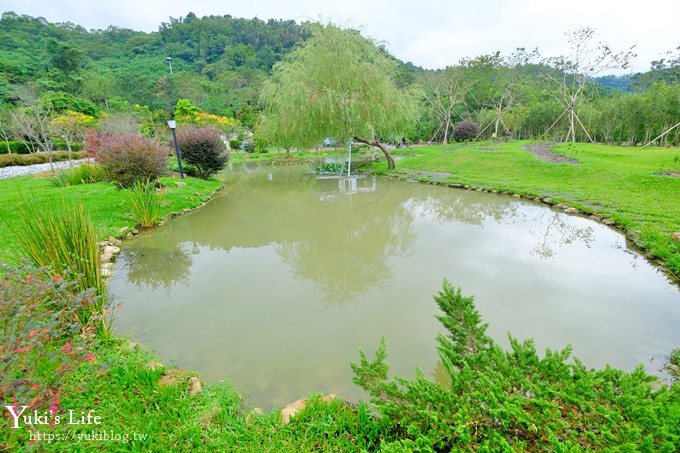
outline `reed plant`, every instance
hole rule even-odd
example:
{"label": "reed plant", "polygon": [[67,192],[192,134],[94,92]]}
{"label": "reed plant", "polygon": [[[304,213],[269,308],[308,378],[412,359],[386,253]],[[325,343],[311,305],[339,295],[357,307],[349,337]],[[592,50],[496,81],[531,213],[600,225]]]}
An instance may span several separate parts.
{"label": "reed plant", "polygon": [[19,247],[18,254],[26,258],[39,267],[48,267],[57,275],[71,272],[80,292],[93,288],[97,297],[97,302],[83,307],[78,316],[83,325],[87,324],[93,316],[101,318],[101,329],[106,333],[106,297],[104,285],[102,281],[99,256],[99,247],[93,223],[80,203],[68,203],[64,201],[59,205],[48,208],[39,204],[34,198],[23,202],[22,208],[17,210],[18,226],[13,228]]}
{"label": "reed plant", "polygon": [[136,181],[128,191],[128,197],[131,203],[132,217],[138,227],[145,228],[150,228],[158,224],[161,219],[160,210],[161,212],[161,194],[157,193],[155,183],[148,179],[144,181]]}

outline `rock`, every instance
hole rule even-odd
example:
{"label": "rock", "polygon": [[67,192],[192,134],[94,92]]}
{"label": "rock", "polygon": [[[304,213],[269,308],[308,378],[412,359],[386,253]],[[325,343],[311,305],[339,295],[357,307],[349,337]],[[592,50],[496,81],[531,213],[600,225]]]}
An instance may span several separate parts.
{"label": "rock", "polygon": [[100,255],[100,263],[107,263],[111,261],[113,257],[112,254],[108,253],[109,254],[105,253]]}
{"label": "rock", "polygon": [[607,218],[602,221],[605,225],[607,225],[612,226],[616,224],[616,221],[614,219],[610,218]]}
{"label": "rock", "polygon": [[533,197],[533,199],[532,200],[536,202],[540,202],[542,201],[540,197]]}
{"label": "rock", "polygon": [[176,187],[183,187],[188,185],[184,182],[178,181],[176,182],[175,183]]}
{"label": "rock", "polygon": [[565,209],[570,208],[570,206],[564,203],[558,203],[560,204],[555,204],[554,207],[558,209]]}
{"label": "rock", "polygon": [[128,227],[123,227],[119,229],[118,232],[121,235],[125,234],[128,230]]}
{"label": "rock", "polygon": [[131,232],[134,236],[135,235],[139,234],[139,230],[138,229],[135,229],[131,230]]}
{"label": "rock", "polygon": [[595,215],[591,215],[590,217],[589,215],[589,219],[596,221],[600,221],[601,220],[600,217],[599,217]]}
{"label": "rock", "polygon": [[100,265],[101,269],[106,269],[110,271],[114,268],[115,264],[109,261],[110,262],[105,262]]}
{"label": "rock", "polygon": [[492,192],[490,193],[497,194],[498,194],[498,191],[494,189],[490,191]]}
{"label": "rock", "polygon": [[671,238],[676,241],[679,242],[680,242],[680,232],[675,232],[671,234]]}
{"label": "rock", "polygon": [[113,246],[120,246],[122,243],[122,241],[112,236],[111,235],[108,239],[109,244]]}
{"label": "rock", "polygon": [[160,362],[153,360],[149,360],[146,365],[147,365],[148,368],[153,371],[157,369],[165,368],[164,365]]}
{"label": "rock", "polygon": [[547,204],[552,204],[553,202],[552,198],[546,197],[547,198],[543,198],[542,201]]}
{"label": "rock", "polygon": [[580,211],[578,209],[571,207],[564,209],[564,212],[568,214],[578,214]]}
{"label": "rock", "polygon": [[110,245],[108,245],[103,248],[103,255],[116,255],[120,253],[120,248],[116,246]]}
{"label": "rock", "polygon": [[449,184],[449,187],[457,188],[461,188],[462,186],[461,184],[457,183],[452,183],[454,184]]}
{"label": "rock", "polygon": [[130,239],[134,237],[134,233],[133,235],[130,231],[129,233],[127,233],[125,237],[128,239]]}
{"label": "rock", "polygon": [[189,208],[183,208],[183,212],[186,213],[191,211],[191,209]]}
{"label": "rock", "polygon": [[112,273],[113,272],[109,269],[101,269],[101,276],[104,277],[110,277]]}
{"label": "rock", "polygon": [[103,248],[110,245],[109,241],[107,240],[108,241],[103,241],[98,244],[101,248]]}
{"label": "rock", "polygon": [[165,223],[165,221],[160,221],[158,224],[158,226],[163,226]]}
{"label": "rock", "polygon": [[193,376],[189,379],[190,383],[189,395],[193,396],[198,394],[201,393],[202,389],[202,385],[198,377],[194,376]]}
{"label": "rock", "polygon": [[280,411],[281,418],[283,424],[289,424],[292,417],[296,414],[301,410],[305,408],[307,404],[307,400],[303,399],[298,400],[289,404]]}
{"label": "rock", "polygon": [[181,372],[178,368],[174,368],[169,370],[166,374],[161,377],[158,383],[160,387],[177,385]]}
{"label": "rock", "polygon": [[521,195],[519,194],[513,194],[512,196],[515,198],[521,198]]}
{"label": "rock", "polygon": [[246,427],[249,428],[251,427],[255,418],[263,414],[264,414],[264,412],[261,408],[257,407],[253,409],[246,415],[245,420]]}
{"label": "rock", "polygon": [[337,396],[334,394],[329,394],[320,398],[320,401],[322,401],[328,404],[330,404],[333,400],[337,399]]}
{"label": "rock", "polygon": [[502,191],[501,194],[504,195],[508,195],[511,193],[508,191]]}

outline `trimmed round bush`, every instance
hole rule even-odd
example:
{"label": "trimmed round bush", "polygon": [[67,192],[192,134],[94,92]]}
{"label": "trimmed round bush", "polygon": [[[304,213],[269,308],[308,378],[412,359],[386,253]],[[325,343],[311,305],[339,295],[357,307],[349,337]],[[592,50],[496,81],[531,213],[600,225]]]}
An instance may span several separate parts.
{"label": "trimmed round bush", "polygon": [[126,188],[132,187],[135,182],[158,179],[167,166],[168,149],[162,146],[156,141],[140,135],[126,135],[116,136],[104,134],[98,134],[89,137],[87,142],[88,152],[94,155],[94,160],[102,166],[106,180],[117,182],[121,187]]}
{"label": "trimmed round bush", "polygon": [[206,179],[223,169],[226,165],[228,158],[225,146],[218,131],[212,128],[188,128],[177,132],[177,139],[183,161],[195,168],[198,176],[204,179]]}
{"label": "trimmed round bush", "polygon": [[480,126],[476,123],[468,120],[464,120],[454,126],[452,135],[455,141],[463,141],[472,140],[476,138],[480,132]]}

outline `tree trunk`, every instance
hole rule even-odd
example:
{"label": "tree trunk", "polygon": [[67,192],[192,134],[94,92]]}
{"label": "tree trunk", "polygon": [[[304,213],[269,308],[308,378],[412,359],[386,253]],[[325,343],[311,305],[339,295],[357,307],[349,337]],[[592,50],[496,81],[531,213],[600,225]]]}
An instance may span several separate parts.
{"label": "tree trunk", "polygon": [[380,149],[384,154],[386,158],[388,165],[388,169],[394,169],[395,165],[394,161],[388,149],[376,139],[370,140],[366,138],[360,136],[354,135],[353,139],[358,142],[364,143],[370,146],[374,146]]}
{"label": "tree trunk", "polygon": [[445,120],[444,135],[443,140],[443,144],[446,145],[448,144],[448,132],[450,125],[451,116],[449,115],[447,115]]}

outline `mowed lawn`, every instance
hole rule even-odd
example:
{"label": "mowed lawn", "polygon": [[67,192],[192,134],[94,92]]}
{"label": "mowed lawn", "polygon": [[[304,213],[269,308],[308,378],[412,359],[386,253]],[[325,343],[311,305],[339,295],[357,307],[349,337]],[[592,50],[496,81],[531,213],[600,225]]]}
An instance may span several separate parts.
{"label": "mowed lawn", "polygon": [[[523,148],[533,142],[514,141],[505,143],[455,144],[395,150],[395,155],[404,157],[396,163],[396,173],[448,183],[458,183],[475,187],[552,198],[557,201],[565,202],[587,213],[599,213],[613,218],[622,229],[634,232],[637,244],[653,255],[664,260],[676,276],[680,276],[680,243],[671,239],[672,232],[680,232],[680,178],[654,174],[680,172],[680,148],[635,148],[577,143],[561,144],[554,148],[555,152],[580,161],[574,164],[545,162]],[[380,172],[386,171],[386,165],[382,163],[374,167]]]}
{"label": "mowed lawn", "polygon": [[[21,228],[17,214],[23,203],[33,200],[45,209],[58,209],[63,206],[71,206],[75,203],[82,203],[86,212],[93,221],[98,238],[104,239],[110,236],[120,236],[120,228],[131,228],[135,226],[131,216],[131,207],[127,190],[120,190],[114,184],[106,183],[87,184],[58,188],[50,184],[49,178],[39,175],[0,179],[0,262],[16,264],[20,256],[14,230]],[[177,187],[174,183],[180,179],[162,178],[165,189],[162,194],[162,204],[161,213],[164,217],[173,212],[180,212],[185,208],[193,208],[209,198],[223,184],[214,179],[205,181],[193,178],[185,178],[186,186]]]}

